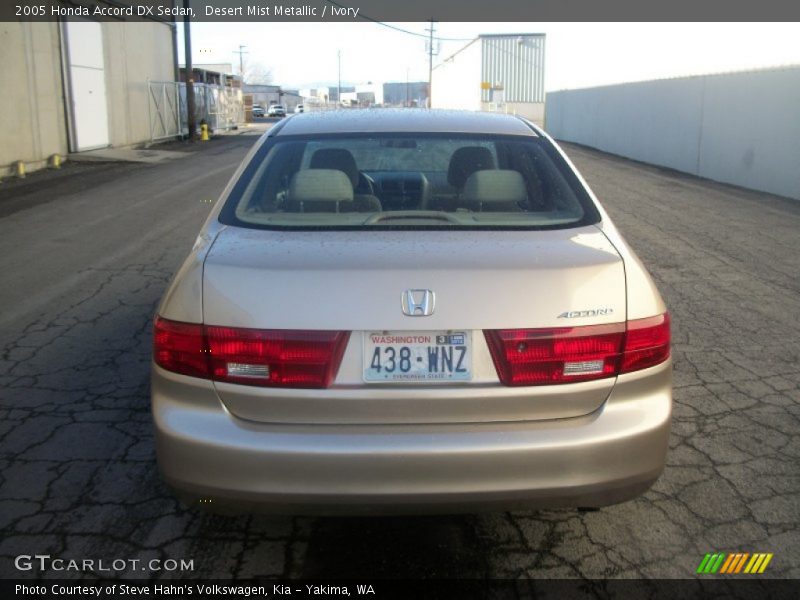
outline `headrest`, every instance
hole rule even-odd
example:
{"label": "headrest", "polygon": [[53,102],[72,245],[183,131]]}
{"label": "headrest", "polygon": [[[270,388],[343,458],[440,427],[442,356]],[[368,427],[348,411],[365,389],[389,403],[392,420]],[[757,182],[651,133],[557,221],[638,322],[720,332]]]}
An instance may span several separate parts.
{"label": "headrest", "polygon": [[311,159],[309,168],[314,169],[334,169],[344,172],[350,180],[353,188],[358,185],[359,173],[355,160],[351,152],[345,149],[337,148],[324,148],[314,152]]}
{"label": "headrest", "polygon": [[466,181],[462,195],[462,199],[467,203],[476,205],[479,210],[485,209],[504,210],[512,209],[527,200],[527,192],[525,182],[521,174],[513,170],[499,170],[495,169],[475,171]]}
{"label": "headrest", "polygon": [[496,168],[494,157],[488,148],[480,146],[468,146],[457,149],[453,154],[450,160],[448,171],[448,183],[457,189],[461,189],[470,175],[476,171]]}
{"label": "headrest", "polygon": [[327,169],[309,169],[296,172],[290,182],[288,197],[293,202],[348,202],[353,200],[353,188],[347,176],[341,170]]}

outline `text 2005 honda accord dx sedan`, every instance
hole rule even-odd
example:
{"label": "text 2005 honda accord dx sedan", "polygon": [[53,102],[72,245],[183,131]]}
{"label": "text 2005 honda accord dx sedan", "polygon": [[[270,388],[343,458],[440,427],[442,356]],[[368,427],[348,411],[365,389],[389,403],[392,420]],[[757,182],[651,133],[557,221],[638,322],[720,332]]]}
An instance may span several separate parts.
{"label": "text 2005 honda accord dx sedan", "polygon": [[301,114],[276,125],[255,145],[229,183],[161,303],[155,320],[152,398],[158,460],[164,479],[186,500],[219,509],[269,510],[293,513],[466,511],[515,507],[594,507],[631,499],[649,488],[664,468],[671,412],[670,319],[654,283],[568,160],[548,136],[526,120],[508,115],[443,111],[372,109]]}

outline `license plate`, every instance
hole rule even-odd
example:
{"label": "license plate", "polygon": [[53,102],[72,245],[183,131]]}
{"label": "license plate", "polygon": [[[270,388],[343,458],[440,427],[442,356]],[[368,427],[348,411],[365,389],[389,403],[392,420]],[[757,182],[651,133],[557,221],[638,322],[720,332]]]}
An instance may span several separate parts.
{"label": "license plate", "polygon": [[363,381],[378,383],[467,381],[472,379],[471,362],[471,331],[386,331],[384,332],[363,332]]}

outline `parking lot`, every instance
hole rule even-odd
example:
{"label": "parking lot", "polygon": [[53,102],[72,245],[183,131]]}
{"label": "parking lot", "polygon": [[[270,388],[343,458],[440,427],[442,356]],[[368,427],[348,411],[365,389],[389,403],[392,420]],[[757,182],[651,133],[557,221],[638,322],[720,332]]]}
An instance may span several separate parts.
{"label": "parking lot", "polygon": [[0,516],[0,577],[34,576],[14,569],[13,556],[36,553],[71,558],[97,557],[194,559],[194,572],[162,573],[166,577],[367,577],[522,578],[691,577],[706,552],[770,552],[775,554],[766,576],[799,577],[800,568],[792,559],[800,554],[800,349],[800,203],[690,177],[570,145],[565,148],[658,283],[673,318],[675,382],[674,424],[667,469],[654,488],[635,501],[590,512],[567,510],[410,518],[216,517],[185,509],[174,500],[156,472],[149,408],[150,327],[155,306],[173,272],[188,251],[208,211],[255,137],[243,134],[216,140],[168,163],[150,164],[102,164],[55,180],[10,187],[0,192],[0,387]]}

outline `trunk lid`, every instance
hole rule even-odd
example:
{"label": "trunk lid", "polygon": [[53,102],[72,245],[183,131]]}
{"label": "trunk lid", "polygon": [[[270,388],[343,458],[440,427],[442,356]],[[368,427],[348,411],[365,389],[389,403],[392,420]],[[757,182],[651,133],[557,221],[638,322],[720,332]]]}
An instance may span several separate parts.
{"label": "trunk lid", "polygon": [[[600,407],[612,389],[615,378],[579,383],[511,388],[501,385],[482,333],[486,329],[565,327],[623,322],[625,318],[625,275],[621,258],[605,236],[594,226],[571,229],[544,231],[272,231],[227,227],[220,232],[205,261],[203,289],[204,322],[213,325],[267,329],[344,330],[352,332],[334,385],[323,390],[269,388],[215,383],[221,399],[232,413],[245,419],[289,423],[423,423],[512,421],[570,417],[586,414]],[[470,382],[366,384],[363,379],[363,332],[454,331],[471,331],[472,377]],[[435,292],[435,311],[428,317],[408,317],[402,310],[402,296],[407,289],[427,289]],[[603,314],[579,313],[602,309]]]}

